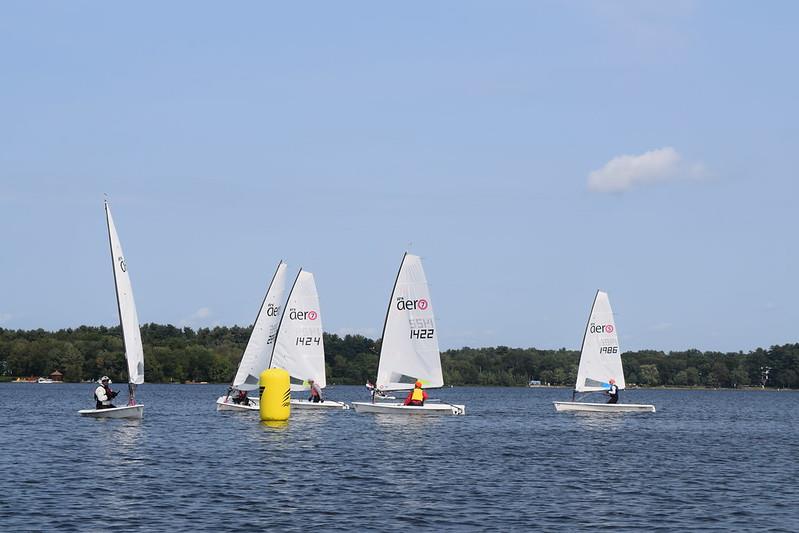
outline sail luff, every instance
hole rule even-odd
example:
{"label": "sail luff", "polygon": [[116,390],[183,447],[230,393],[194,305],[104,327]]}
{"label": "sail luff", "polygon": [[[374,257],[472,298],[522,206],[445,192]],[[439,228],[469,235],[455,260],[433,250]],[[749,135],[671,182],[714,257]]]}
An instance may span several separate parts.
{"label": "sail luff", "polygon": [[408,254],[407,250],[403,255],[392,289],[387,307],[386,315],[384,320],[383,329],[381,335],[381,356],[382,352],[383,341],[385,338],[386,331],[394,297],[405,260]]}
{"label": "sail luff", "polygon": [[420,257],[406,253],[403,258],[390,300],[381,347],[376,386],[382,390],[405,390],[413,388],[415,381],[419,380],[428,388],[443,387],[443,377],[433,309],[426,278]]}
{"label": "sail luff", "polygon": [[128,382],[136,385],[144,383],[144,360],[140,329],[127,266],[108,202],[106,200],[105,207],[111,255],[118,309],[128,370]]}
{"label": "sail luff", "polygon": [[257,390],[260,372],[268,367],[268,360],[271,355],[271,349],[274,344],[275,337],[280,316],[280,302],[284,291],[286,264],[281,260],[270,282],[254,323],[250,337],[243,353],[240,364],[232,384],[233,388],[246,391]]}
{"label": "sail luff", "polygon": [[290,300],[300,275],[304,271],[301,267],[289,291],[287,299],[281,313],[276,332],[276,336],[271,349],[268,368],[274,368],[273,364],[278,340],[280,339],[280,335],[289,300]]}

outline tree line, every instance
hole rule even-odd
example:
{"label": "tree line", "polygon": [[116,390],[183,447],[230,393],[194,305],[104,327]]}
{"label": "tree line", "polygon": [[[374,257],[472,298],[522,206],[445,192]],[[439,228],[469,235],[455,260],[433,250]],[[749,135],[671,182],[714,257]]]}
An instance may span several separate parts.
{"label": "tree line", "polygon": [[[624,352],[622,359],[627,383],[645,386],[698,386],[733,388],[763,385],[776,388],[799,388],[799,344],[787,344],[753,351],[728,353],[694,350],[665,352],[650,350]],[[63,372],[65,381],[77,382],[96,379],[106,374],[115,382],[127,381],[123,343],[120,328],[82,326],[58,331],[0,329],[0,373],[6,380],[18,377],[45,376],[56,370]],[[251,327],[178,328],[171,325],[146,324],[141,327],[145,356],[146,382],[171,382],[202,381],[221,383],[231,382],[251,331]],[[445,383],[453,385],[524,386],[533,378],[544,384],[574,386],[580,351],[563,349],[553,350],[499,346],[488,348],[465,348],[446,350],[441,354]],[[324,334],[327,381],[332,384],[364,384],[367,379],[375,381],[381,342],[357,335]]]}

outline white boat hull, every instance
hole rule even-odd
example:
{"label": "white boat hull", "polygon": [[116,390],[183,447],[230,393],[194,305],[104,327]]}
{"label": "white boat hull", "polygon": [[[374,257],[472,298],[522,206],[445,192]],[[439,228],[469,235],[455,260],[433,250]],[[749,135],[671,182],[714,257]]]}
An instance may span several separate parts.
{"label": "white boat hull", "polygon": [[297,399],[293,399],[289,402],[291,408],[315,410],[327,410],[331,409],[346,410],[350,409],[349,405],[345,403],[331,400],[326,400],[323,402],[314,403],[307,400]]}
{"label": "white boat hull", "polygon": [[602,403],[574,402],[563,402],[555,401],[553,403],[557,412],[568,411],[601,412],[609,413],[620,412],[656,412],[654,405],[644,404],[624,404],[618,403],[614,404]]}
{"label": "white boat hull", "polygon": [[114,418],[118,419],[125,418],[141,419],[143,416],[143,404],[136,404],[138,405],[109,408],[107,409],[88,409],[78,411],[81,416],[85,416],[97,418]]}
{"label": "white boat hull", "polygon": [[238,404],[234,403],[230,397],[224,396],[220,396],[216,402],[216,407],[217,411],[259,411],[259,407],[258,403],[252,402],[248,405]]}
{"label": "white boat hull", "polygon": [[427,403],[422,406],[407,406],[400,403],[382,403],[360,402],[352,402],[356,412],[407,415],[465,415],[465,405],[460,405],[441,403]]}

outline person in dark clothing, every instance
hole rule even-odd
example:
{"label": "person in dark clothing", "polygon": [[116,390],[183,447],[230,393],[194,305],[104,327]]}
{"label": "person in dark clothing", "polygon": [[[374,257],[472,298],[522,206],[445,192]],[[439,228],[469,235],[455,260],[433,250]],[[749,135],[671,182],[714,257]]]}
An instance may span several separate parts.
{"label": "person in dark clothing", "polygon": [[248,392],[243,390],[238,390],[236,394],[232,396],[232,400],[234,404],[244,405],[246,406],[250,405],[250,401],[248,396]]}
{"label": "person in dark clothing", "polygon": [[619,395],[619,391],[618,387],[614,378],[609,379],[610,388],[606,393],[609,397],[607,404],[614,404],[618,403]]}

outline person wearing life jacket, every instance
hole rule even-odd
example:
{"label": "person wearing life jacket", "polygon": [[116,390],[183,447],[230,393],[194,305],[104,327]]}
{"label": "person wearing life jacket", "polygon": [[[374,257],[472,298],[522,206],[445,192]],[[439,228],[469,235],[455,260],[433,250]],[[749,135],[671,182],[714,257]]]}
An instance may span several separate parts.
{"label": "person wearing life jacket", "polygon": [[96,402],[96,409],[106,409],[115,407],[110,401],[118,395],[118,391],[114,391],[111,389],[109,384],[110,380],[108,376],[103,376],[100,381],[100,385],[94,390],[94,395]]}
{"label": "person wearing life jacket", "polygon": [[308,381],[310,388],[310,396],[308,401],[315,403],[324,402],[324,398],[323,398],[321,389],[317,383],[313,379],[309,379]]}
{"label": "person wearing life jacket", "polygon": [[609,379],[610,388],[606,393],[609,397],[607,404],[614,404],[618,403],[619,395],[619,391],[618,387],[614,378]]}
{"label": "person wearing life jacket", "polygon": [[404,405],[417,406],[423,406],[425,400],[429,398],[427,394],[422,388],[422,381],[415,381],[415,387],[407,396],[404,402]]}

